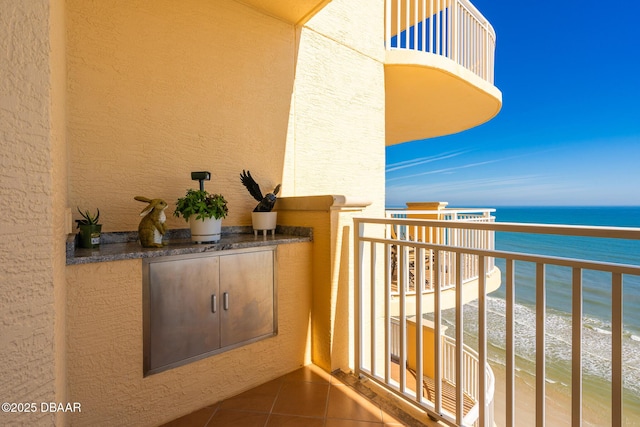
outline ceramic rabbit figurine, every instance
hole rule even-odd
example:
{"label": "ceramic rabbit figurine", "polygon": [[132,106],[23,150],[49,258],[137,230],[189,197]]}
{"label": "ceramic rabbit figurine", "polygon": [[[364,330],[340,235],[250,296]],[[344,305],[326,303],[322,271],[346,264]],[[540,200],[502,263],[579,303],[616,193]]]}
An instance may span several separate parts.
{"label": "ceramic rabbit figurine", "polygon": [[149,205],[141,212],[140,216],[143,216],[138,229],[140,242],[142,246],[146,248],[153,247],[162,247],[165,245],[162,241],[164,235],[166,231],[166,227],[164,224],[166,220],[166,216],[164,212],[168,205],[163,199],[150,199],[141,196],[137,196],[133,198],[138,201],[149,203]]}

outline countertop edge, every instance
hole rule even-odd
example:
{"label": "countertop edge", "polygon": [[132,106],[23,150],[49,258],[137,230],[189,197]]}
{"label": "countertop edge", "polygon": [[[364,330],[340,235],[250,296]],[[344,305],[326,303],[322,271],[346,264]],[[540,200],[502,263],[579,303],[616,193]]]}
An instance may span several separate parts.
{"label": "countertop edge", "polygon": [[122,232],[102,233],[100,246],[95,249],[76,248],[76,234],[67,235],[66,250],[66,265],[74,265],[159,257],[219,251],[286,244],[309,242],[313,241],[313,228],[302,227],[278,226],[275,235],[261,233],[256,236],[252,231],[251,227],[223,227],[221,241],[214,243],[197,244],[190,242],[189,229],[170,230],[167,246],[160,248],[142,248],[137,240],[137,232]]}

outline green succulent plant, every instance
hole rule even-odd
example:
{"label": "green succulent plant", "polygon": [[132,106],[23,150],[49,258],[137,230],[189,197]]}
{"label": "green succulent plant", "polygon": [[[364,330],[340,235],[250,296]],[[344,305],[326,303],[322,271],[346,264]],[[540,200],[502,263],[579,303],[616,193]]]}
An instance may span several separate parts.
{"label": "green succulent plant", "polygon": [[87,210],[83,212],[78,207],[77,209],[83,218],[84,219],[79,219],[75,220],[77,224],[77,228],[79,228],[81,224],[82,225],[97,225],[100,216],[100,212],[97,208],[97,213],[94,215],[91,214],[89,210]]}
{"label": "green succulent plant", "polygon": [[182,197],[177,200],[174,216],[178,217],[182,216],[187,222],[193,214],[197,220],[202,220],[209,218],[221,219],[227,217],[228,211],[227,202],[222,194],[210,194],[205,190],[199,190],[189,189],[184,197]]}

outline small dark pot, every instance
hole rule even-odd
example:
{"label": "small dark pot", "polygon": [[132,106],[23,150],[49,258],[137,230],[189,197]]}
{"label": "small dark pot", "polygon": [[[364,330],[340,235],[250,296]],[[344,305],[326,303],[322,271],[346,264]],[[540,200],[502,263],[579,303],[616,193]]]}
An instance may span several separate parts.
{"label": "small dark pot", "polygon": [[85,225],[80,224],[79,227],[80,230],[79,235],[79,241],[80,247],[85,248],[98,248],[100,243],[101,224]]}

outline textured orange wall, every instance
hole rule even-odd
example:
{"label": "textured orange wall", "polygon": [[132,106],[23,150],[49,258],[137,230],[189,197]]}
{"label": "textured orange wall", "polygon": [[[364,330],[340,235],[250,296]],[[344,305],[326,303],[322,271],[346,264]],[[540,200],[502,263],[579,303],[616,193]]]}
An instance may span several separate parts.
{"label": "textured orange wall", "polygon": [[[191,170],[209,170],[214,174],[206,189],[226,194],[231,212],[225,224],[248,224],[254,203],[238,180],[241,169],[250,169],[265,189],[282,181],[282,195],[347,194],[373,198],[372,212],[382,212],[384,197],[384,105],[381,0],[334,0],[301,30],[231,0],[150,0],[133,2],[112,0],[3,0],[0,4],[0,111],[0,266],[0,315],[3,323],[0,346],[2,396],[15,401],[78,401],[92,410],[72,418],[40,414],[14,419],[28,425],[71,425],[122,424],[151,425],[228,396],[308,362],[311,307],[311,244],[293,245],[279,251],[279,263],[287,261],[287,269],[279,268],[281,336],[249,348],[264,350],[259,368],[246,377],[246,365],[257,357],[250,349],[237,349],[242,368],[223,355],[221,366],[231,369],[225,387],[209,385],[222,373],[204,361],[144,383],[140,374],[141,287],[139,261],[133,261],[65,267],[66,210],[101,208],[104,231],[136,230],[143,205],[132,198],[137,195],[166,198],[172,211],[175,199],[197,184],[189,179]],[[335,303],[334,293],[321,291],[324,283],[318,283],[319,308]],[[169,216],[169,228],[184,228],[186,224]],[[326,326],[343,325],[329,314]],[[123,362],[122,353],[132,357]]]}
{"label": "textured orange wall", "polygon": [[302,196],[336,194],[368,198],[372,203],[368,211],[370,215],[380,215],[384,213],[385,117],[384,71],[384,9],[382,0],[333,0],[300,30],[296,66],[293,110],[285,159],[284,182],[288,184],[286,196]]}
{"label": "textured orange wall", "polygon": [[[138,2],[69,0],[68,5],[68,130],[71,153],[70,176],[70,205],[86,209],[100,208],[104,231],[136,230],[143,204],[132,199],[137,195],[166,198],[170,205],[167,212],[173,212],[176,199],[199,184],[190,179],[190,171],[207,170],[212,172],[212,180],[204,185],[207,190],[224,194],[229,202],[230,215],[224,224],[250,223],[250,212],[255,203],[239,181],[241,169],[250,169],[265,189],[281,181],[294,75],[295,31],[293,27],[230,0],[203,1],[199,0],[159,0]],[[168,228],[187,228],[186,222],[168,216]]]}
{"label": "textured orange wall", "polygon": [[[384,76],[383,11],[382,2],[333,0],[301,30],[230,0],[204,2],[199,0],[136,2],[69,0],[68,5],[68,131],[70,147],[70,206],[101,210],[105,231],[136,229],[142,204],[132,200],[135,195],[166,198],[172,212],[176,198],[198,183],[190,180],[190,170],[211,170],[213,180],[205,184],[208,191],[223,192],[228,199],[230,212],[226,224],[248,224],[254,203],[238,179],[241,169],[250,169],[265,191],[282,182],[282,196],[302,196],[324,194],[368,194],[379,213],[384,207]],[[169,228],[185,228],[185,222],[169,217]]]}
{"label": "textured orange wall", "polygon": [[[69,226],[67,213],[68,199],[68,153],[66,135],[66,92],[67,88],[66,73],[66,29],[65,0],[54,0],[49,2],[50,8],[50,37],[51,125],[51,155],[52,197],[53,245],[52,249],[53,259],[52,267],[54,278],[54,328],[55,338],[54,342],[55,362],[55,397],[49,401],[60,402],[68,402],[66,391],[66,240]],[[67,413],[61,412],[56,414],[56,425],[65,425]]]}
{"label": "textured orange wall", "polygon": [[[378,211],[384,204],[384,97],[382,55],[382,8],[365,1],[332,1],[338,6],[321,12],[300,30],[231,1],[157,1],[146,3],[68,1],[68,131],[70,147],[70,206],[100,207],[106,231],[135,229],[142,206],[132,196],[163,197],[172,205],[187,187],[198,185],[188,177],[191,170],[210,170],[213,176],[206,189],[225,192],[231,213],[225,224],[248,224],[253,202],[237,179],[241,169],[250,169],[265,190],[282,181],[282,195],[353,194],[371,196]],[[286,302],[292,295],[314,295],[314,306],[295,308],[292,316],[306,315],[305,322],[280,314],[281,339],[297,338],[286,345],[269,340],[250,346],[260,353],[260,366],[241,379],[257,354],[254,350],[242,349],[145,379],[141,379],[140,262],[124,262],[68,268],[68,398],[82,396],[93,415],[72,415],[72,424],[133,422],[144,423],[177,416],[175,407],[184,412],[218,400],[291,369],[311,355],[299,353],[308,344],[309,320],[314,316],[318,363],[328,368],[348,366],[348,334],[341,334],[337,347],[333,347],[333,328],[348,329],[348,283],[342,283],[341,315],[335,314],[337,277],[340,255],[314,245],[326,252],[326,272],[314,272],[326,278],[311,285],[311,259],[289,251],[277,257],[300,266],[290,274],[305,275],[309,282],[293,277],[279,279],[279,291]],[[106,394],[96,384],[97,378],[113,378],[104,387],[117,391]],[[337,229],[326,229],[326,235],[316,234],[317,242],[333,239]],[[183,228],[185,223],[169,218],[169,228]],[[118,419],[111,408],[126,405]],[[278,307],[295,307],[295,298]],[[139,415],[125,408],[144,408]],[[183,391],[176,402],[175,389]],[[363,38],[362,31],[376,36]]]}
{"label": "textured orange wall", "polygon": [[[55,188],[52,176],[52,160],[50,152],[52,141],[50,70],[49,3],[42,1],[5,0],[0,3],[0,129],[0,358],[0,393],[3,402],[40,402],[54,399],[56,364],[54,323],[55,319],[55,300],[54,296],[55,274],[53,267],[57,254],[53,251],[55,234],[52,194]],[[52,425],[55,415],[45,413],[19,414],[1,412],[0,425]]]}
{"label": "textured orange wall", "polygon": [[384,80],[383,2],[379,0],[333,0],[300,30],[294,92],[293,114],[290,123],[284,171],[284,182],[295,188],[285,195],[305,196],[334,194],[366,199],[370,205],[357,213],[330,205],[325,213],[287,212],[287,222],[306,220],[314,229],[314,263],[313,348],[314,362],[328,371],[340,368],[346,370],[353,367],[353,323],[352,216],[380,216],[384,214],[385,179]]}

